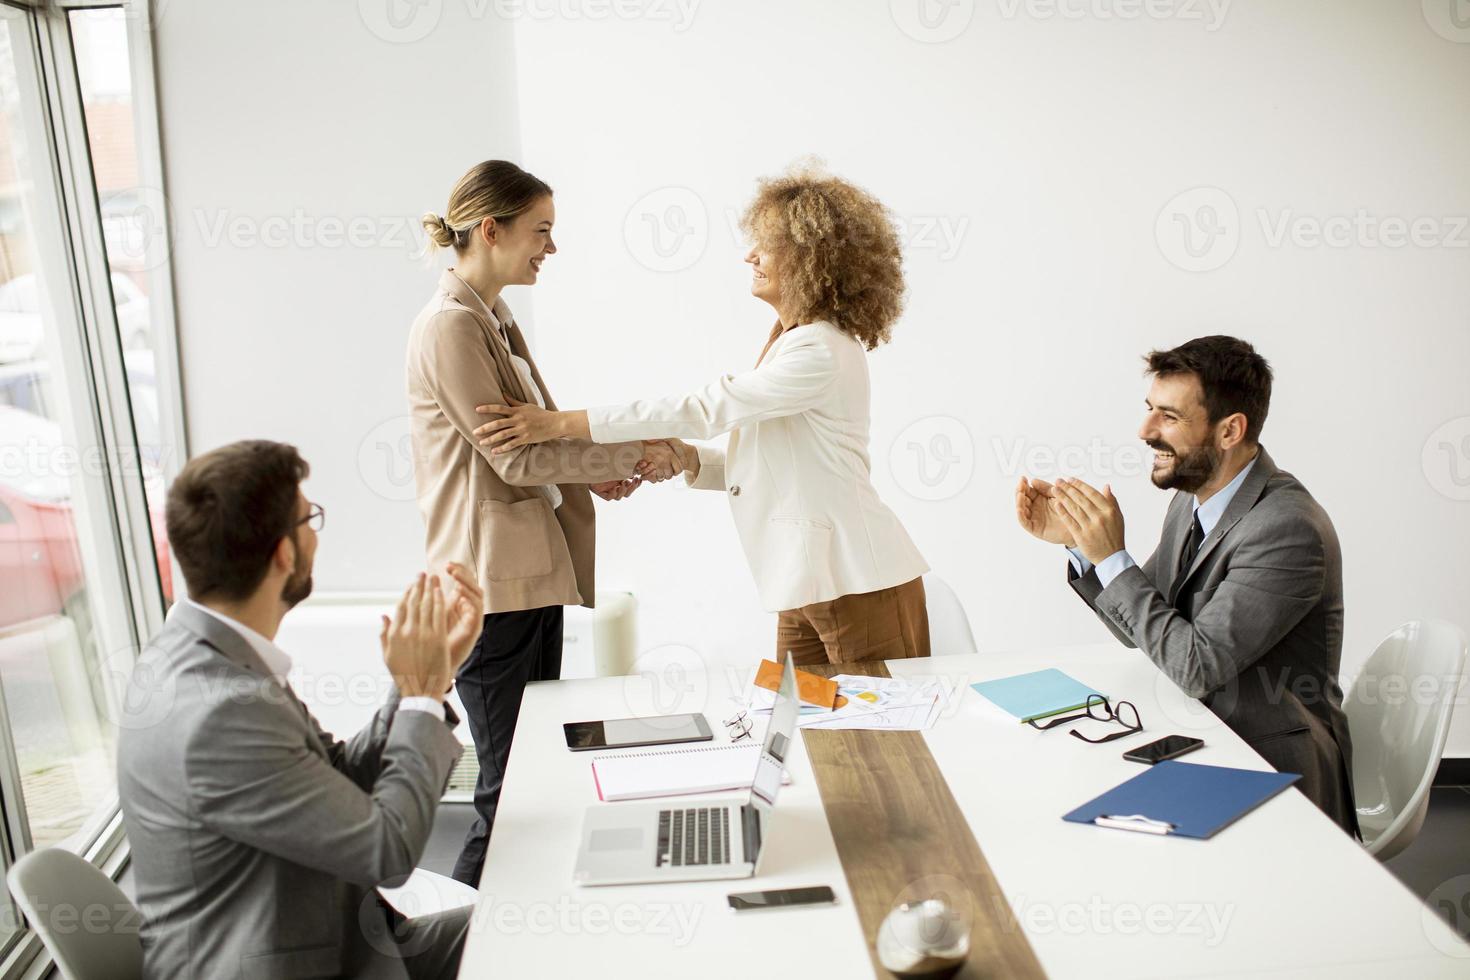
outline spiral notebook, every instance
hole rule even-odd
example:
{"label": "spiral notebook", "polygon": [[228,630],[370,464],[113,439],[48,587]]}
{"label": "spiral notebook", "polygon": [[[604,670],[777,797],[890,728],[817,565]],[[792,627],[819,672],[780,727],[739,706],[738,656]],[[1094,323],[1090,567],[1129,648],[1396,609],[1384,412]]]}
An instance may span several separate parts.
{"label": "spiral notebook", "polygon": [[[761,750],[760,742],[750,740],[717,744],[652,750],[594,757],[591,764],[592,772],[599,799],[605,802],[749,789],[752,784]],[[789,774],[783,772],[782,784],[790,784]]]}

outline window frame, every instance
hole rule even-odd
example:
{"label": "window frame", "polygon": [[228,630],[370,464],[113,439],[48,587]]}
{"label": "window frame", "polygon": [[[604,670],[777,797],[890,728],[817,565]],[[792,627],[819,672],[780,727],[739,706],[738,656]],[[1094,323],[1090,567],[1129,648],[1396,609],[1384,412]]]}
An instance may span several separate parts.
{"label": "window frame", "polygon": [[[133,410],[72,39],[70,15],[77,10],[122,8],[126,24],[135,143],[140,186],[164,189],[164,180],[152,43],[152,9],[148,0],[0,0],[0,5],[22,11],[28,43],[15,51],[22,87],[25,116],[28,154],[41,214],[62,217],[59,228],[34,228],[37,268],[56,278],[53,306],[62,358],[56,369],[69,379],[69,408],[76,417],[78,449],[105,461],[99,473],[83,467],[78,474],[78,547],[96,549],[89,566],[98,572],[88,588],[126,598],[114,603],[94,601],[98,654],[137,650],[164,625],[165,605],[139,460],[140,450]],[[160,463],[163,480],[171,482],[189,455],[175,315],[168,214],[157,215],[166,231],[163,261],[150,263],[149,301],[161,437],[169,443]],[[31,849],[17,758],[4,699],[0,696],[0,845],[7,868]],[[96,835],[81,854],[115,879],[129,855],[115,798]],[[0,950],[0,977],[40,976],[51,961],[34,930],[27,926]],[[175,589],[182,595],[182,581],[175,576]]]}

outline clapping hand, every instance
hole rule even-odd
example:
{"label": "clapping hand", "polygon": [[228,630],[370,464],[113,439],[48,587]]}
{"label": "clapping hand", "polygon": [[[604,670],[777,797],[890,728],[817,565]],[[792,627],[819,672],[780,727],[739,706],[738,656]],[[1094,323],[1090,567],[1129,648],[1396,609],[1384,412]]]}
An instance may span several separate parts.
{"label": "clapping hand", "polygon": [[445,598],[437,576],[428,577],[421,573],[399,601],[393,617],[383,616],[380,638],[386,665],[402,697],[424,697],[441,698],[448,689],[453,677],[450,661]]}
{"label": "clapping hand", "polygon": [[1071,548],[1076,546],[1074,539],[1060,516],[1054,512],[1051,505],[1056,491],[1054,486],[1046,481],[1022,477],[1016,490],[1016,511],[1018,521],[1022,528],[1042,541]]}
{"label": "clapping hand", "polygon": [[1059,520],[1084,556],[1094,564],[1098,564],[1114,554],[1125,549],[1125,524],[1121,509],[1108,485],[1101,492],[1079,479],[1063,478],[1054,487],[1048,509],[1055,519]]}
{"label": "clapping hand", "polygon": [[447,639],[451,670],[456,673],[469,657],[483,630],[484,618],[484,593],[473,576],[461,565],[451,562],[446,565],[446,570],[457,586],[449,605],[447,619],[448,634]]}

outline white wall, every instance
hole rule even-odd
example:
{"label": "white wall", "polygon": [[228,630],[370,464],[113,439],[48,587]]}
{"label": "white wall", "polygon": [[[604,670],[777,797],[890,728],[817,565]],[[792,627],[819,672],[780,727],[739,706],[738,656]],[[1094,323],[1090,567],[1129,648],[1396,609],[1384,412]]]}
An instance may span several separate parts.
{"label": "white wall", "polygon": [[[907,221],[911,299],[892,346],[873,356],[875,480],[930,560],[966,602],[981,649],[1103,640],[1106,632],[1063,584],[1063,559],[1014,527],[1011,494],[1028,453],[1073,453],[1067,472],[1115,483],[1130,519],[1130,543],[1141,559],[1151,550],[1168,497],[1148,484],[1136,432],[1145,390],[1139,354],[1209,332],[1247,336],[1273,362],[1279,378],[1265,444],[1316,493],[1339,527],[1346,562],[1348,671],[1355,672],[1379,637],[1408,617],[1439,616],[1470,626],[1470,501],[1452,498],[1448,455],[1420,462],[1427,439],[1448,419],[1470,433],[1470,231],[1456,230],[1458,247],[1271,247],[1257,211],[1273,230],[1284,214],[1323,221],[1337,214],[1442,218],[1470,214],[1470,48],[1431,31],[1417,4],[1238,2],[1205,19],[1102,19],[1107,2],[1078,19],[1036,17],[1012,2],[950,4],[958,37],[923,44],[897,26],[913,4],[834,4],[700,3],[686,29],[659,17],[522,19],[516,31],[524,163],[557,187],[560,248],[535,291],[538,356],[564,407],[668,393],[754,362],[772,317],[746,294],[748,275],[726,216],[750,198],[754,180],[809,152],[876,192]],[[649,489],[602,514],[600,568],[608,584],[637,590],[645,608],[643,643],[685,641],[714,661],[765,655],[771,642],[720,496]],[[1235,254],[1213,271],[1184,271],[1164,253],[1188,259],[1155,221],[1177,193],[1203,185],[1219,188],[1238,211]],[[655,253],[643,215],[662,220],[678,205],[694,230],[671,258]],[[1456,748],[1470,755],[1470,711],[1465,711]],[[1470,475],[1470,443],[1456,461]]]}
{"label": "white wall", "polygon": [[[473,160],[519,156],[511,27],[457,3],[414,5],[333,2],[192,0],[164,3],[155,38],[167,188],[175,235],[173,254],[190,448],[194,454],[239,438],[271,438],[295,443],[314,468],[307,492],[328,511],[316,576],[318,589],[366,591],[399,587],[423,564],[423,530],[413,498],[402,358],[410,322],[434,289],[438,272],[415,257],[421,247],[420,214],[445,209],[452,185]],[[437,17],[389,21],[389,12]]]}
{"label": "white wall", "polygon": [[[1381,635],[1408,617],[1439,616],[1470,626],[1470,490],[1455,481],[1469,472],[1470,233],[1450,219],[1470,213],[1470,38],[1428,23],[1435,3],[1156,1],[1131,20],[1126,2],[1067,0],[1065,16],[1039,0],[962,0],[915,16],[920,0],[865,4],[628,0],[619,5],[435,0],[387,43],[366,26],[376,4],[226,4],[168,4],[158,40],[169,195],[179,222],[176,269],[193,449],[252,434],[295,440],[316,465],[311,493],[330,510],[319,589],[391,588],[419,557],[420,525],[403,479],[376,447],[402,413],[401,349],[408,323],[433,279],[402,247],[212,246],[191,214],[366,216],[386,225],[442,206],[451,182],[472,161],[496,155],[517,159],[557,188],[559,246],[538,287],[506,296],[534,333],[538,358],[556,397],[566,408],[681,390],[754,361],[772,317],[751,297],[731,220],[762,176],[809,152],[878,193],[907,222],[911,299],[893,345],[874,355],[874,478],[934,566],[962,595],[982,649],[1085,642],[1106,634],[1064,585],[1061,558],[1014,528],[1010,494],[1028,454],[1071,453],[1066,471],[1114,483],[1130,517],[1130,544],[1142,558],[1154,541],[1167,496],[1148,485],[1135,432],[1145,391],[1138,355],[1210,331],[1249,337],[1277,367],[1277,391],[1265,441],[1279,462],[1302,478],[1336,519],[1346,558],[1349,674]],[[639,594],[642,647],[679,642],[712,664],[769,654],[773,619],[760,610],[721,496],[655,486],[601,512],[600,585]],[[1365,221],[1430,219],[1419,234],[1451,243],[1383,248],[1351,235],[1347,248],[1272,242],[1284,215],[1299,229],[1363,210]],[[1226,232],[1192,272],[1172,215],[1204,220],[1199,204],[1223,205]],[[1470,755],[1470,712],[1463,712],[1454,752]],[[647,222],[665,221],[666,256],[655,250]]]}

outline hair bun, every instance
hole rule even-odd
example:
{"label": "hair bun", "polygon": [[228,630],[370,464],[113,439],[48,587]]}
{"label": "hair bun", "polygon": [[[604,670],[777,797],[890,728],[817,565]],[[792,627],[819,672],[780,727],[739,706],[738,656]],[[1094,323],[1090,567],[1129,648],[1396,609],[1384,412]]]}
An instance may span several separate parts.
{"label": "hair bun", "polygon": [[433,212],[426,212],[421,219],[422,225],[434,247],[443,248],[451,247],[455,243],[456,234],[444,218]]}

